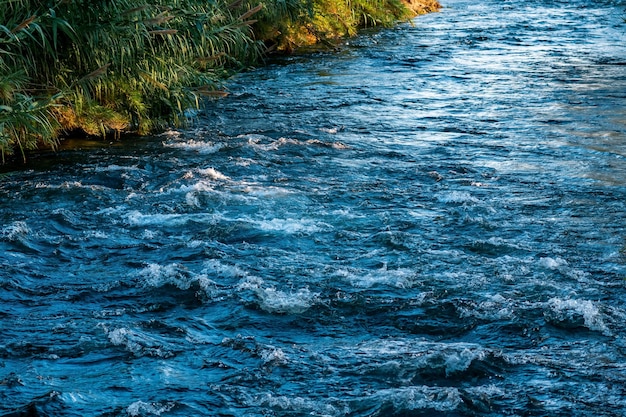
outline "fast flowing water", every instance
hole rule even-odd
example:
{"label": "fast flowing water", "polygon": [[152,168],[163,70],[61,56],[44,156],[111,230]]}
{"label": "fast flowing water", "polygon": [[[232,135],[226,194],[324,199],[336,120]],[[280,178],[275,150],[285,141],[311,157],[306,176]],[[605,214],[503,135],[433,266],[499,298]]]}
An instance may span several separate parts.
{"label": "fast flowing water", "polygon": [[0,415],[5,416],[418,416],[626,416],[626,268],[623,250],[626,240],[626,44],[623,1],[447,0],[443,10],[394,29],[364,34],[335,52],[286,58],[237,77],[229,85],[231,97],[211,103],[192,129],[95,149],[71,150],[2,175],[0,182]]}

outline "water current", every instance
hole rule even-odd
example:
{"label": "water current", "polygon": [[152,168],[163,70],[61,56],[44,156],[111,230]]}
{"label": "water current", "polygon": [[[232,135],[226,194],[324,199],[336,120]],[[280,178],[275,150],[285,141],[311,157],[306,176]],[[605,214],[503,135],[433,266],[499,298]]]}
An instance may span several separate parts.
{"label": "water current", "polygon": [[364,33],[334,51],[282,58],[232,79],[228,98],[209,103],[192,128],[122,143],[69,149],[0,176],[0,416],[626,416],[626,33],[624,1],[580,0],[445,0],[443,10],[389,30]]}

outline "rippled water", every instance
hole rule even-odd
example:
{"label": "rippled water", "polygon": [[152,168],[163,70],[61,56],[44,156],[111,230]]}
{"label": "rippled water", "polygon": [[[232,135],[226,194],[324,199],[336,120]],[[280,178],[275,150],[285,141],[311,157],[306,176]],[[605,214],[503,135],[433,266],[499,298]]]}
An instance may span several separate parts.
{"label": "rippled water", "polygon": [[623,21],[624,1],[447,0],[443,10],[394,29],[363,34],[337,52],[286,58],[239,76],[229,86],[232,96],[210,104],[193,129],[95,149],[69,150],[0,177],[0,416],[307,416],[626,416],[626,268],[623,250],[626,242],[626,28]]}

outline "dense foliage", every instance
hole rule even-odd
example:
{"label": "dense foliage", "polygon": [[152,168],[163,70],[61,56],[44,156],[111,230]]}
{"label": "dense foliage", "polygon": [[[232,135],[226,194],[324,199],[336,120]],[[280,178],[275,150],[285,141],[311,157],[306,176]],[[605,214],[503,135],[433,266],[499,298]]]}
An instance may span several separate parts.
{"label": "dense foliage", "polygon": [[60,136],[75,131],[97,136],[118,135],[122,132],[146,133],[171,124],[179,126],[186,123],[186,110],[199,107],[203,96],[220,96],[219,84],[228,73],[250,64],[269,48],[290,51],[303,44],[351,34],[360,26],[386,25],[411,15],[408,0],[262,0],[161,0],[0,0],[0,151],[3,157],[17,149],[23,153],[43,143],[55,147]]}

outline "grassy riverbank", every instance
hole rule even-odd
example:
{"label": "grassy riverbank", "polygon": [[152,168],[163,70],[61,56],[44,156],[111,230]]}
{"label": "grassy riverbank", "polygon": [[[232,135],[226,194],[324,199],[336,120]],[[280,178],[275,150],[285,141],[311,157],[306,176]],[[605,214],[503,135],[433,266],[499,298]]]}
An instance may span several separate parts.
{"label": "grassy riverbank", "polygon": [[0,0],[0,150],[3,162],[6,155],[17,153],[25,158],[26,151],[42,146],[56,146],[62,137],[73,134],[103,137],[118,137],[123,133],[145,134],[169,126],[181,126],[186,123],[185,110],[199,107],[204,97],[218,97],[226,94],[219,89],[221,82],[230,74],[258,61],[263,54],[273,51],[291,52],[305,45],[354,35],[359,27],[389,25],[417,14],[437,10],[436,0],[263,0],[202,0],[112,0],[104,1],[68,0],[62,1]]}

